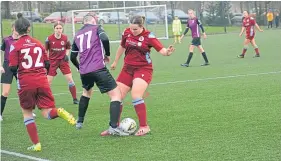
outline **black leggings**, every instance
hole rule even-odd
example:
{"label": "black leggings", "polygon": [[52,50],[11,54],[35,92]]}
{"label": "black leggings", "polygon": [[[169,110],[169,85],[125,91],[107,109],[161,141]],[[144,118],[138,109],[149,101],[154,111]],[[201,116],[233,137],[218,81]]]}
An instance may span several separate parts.
{"label": "black leggings", "polygon": [[270,25],[271,27],[272,29],[273,23],[272,21],[268,21],[268,29]]}

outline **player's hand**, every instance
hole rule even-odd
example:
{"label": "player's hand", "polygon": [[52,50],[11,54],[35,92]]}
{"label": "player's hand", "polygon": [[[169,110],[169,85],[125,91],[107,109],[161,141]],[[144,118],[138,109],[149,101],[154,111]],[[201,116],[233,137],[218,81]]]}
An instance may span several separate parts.
{"label": "player's hand", "polygon": [[242,33],[240,33],[239,35],[241,38],[242,34]]}
{"label": "player's hand", "polygon": [[111,70],[115,70],[117,65],[117,62],[115,60],[111,65]]}
{"label": "player's hand", "polygon": [[110,56],[105,56],[104,61],[106,62],[104,63],[109,63],[110,61]]}
{"label": "player's hand", "polygon": [[167,56],[170,56],[175,50],[174,46],[170,45],[167,50]]}
{"label": "player's hand", "polygon": [[206,33],[204,33],[203,36],[204,39],[208,38],[207,37]]}
{"label": "player's hand", "polygon": [[3,67],[1,65],[0,67],[0,71],[1,73],[5,73],[5,71]]}
{"label": "player's hand", "polygon": [[68,62],[69,60],[69,59],[68,55],[65,55],[64,60],[64,61]]}
{"label": "player's hand", "polygon": [[258,31],[263,32],[263,30],[261,29]]}

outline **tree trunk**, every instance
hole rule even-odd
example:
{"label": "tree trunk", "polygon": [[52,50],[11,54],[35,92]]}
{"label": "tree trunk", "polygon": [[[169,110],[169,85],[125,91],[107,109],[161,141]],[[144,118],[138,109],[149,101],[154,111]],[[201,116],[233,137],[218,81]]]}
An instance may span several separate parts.
{"label": "tree trunk", "polygon": [[88,6],[90,10],[91,8],[91,1],[88,1]]}
{"label": "tree trunk", "polygon": [[3,4],[2,2],[4,9],[5,7],[5,13],[4,17],[7,19],[10,19],[11,17],[10,6],[10,2],[8,1],[3,1]]}
{"label": "tree trunk", "polygon": [[243,3],[245,2],[241,1],[240,4],[240,8],[241,14],[244,10],[243,9]]}

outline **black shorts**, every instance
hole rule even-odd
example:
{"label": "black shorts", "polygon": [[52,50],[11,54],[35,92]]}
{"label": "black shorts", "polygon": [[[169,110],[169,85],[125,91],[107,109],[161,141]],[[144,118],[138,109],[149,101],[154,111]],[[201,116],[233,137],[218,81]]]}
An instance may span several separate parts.
{"label": "black shorts", "polygon": [[195,37],[197,38],[193,38],[191,44],[192,45],[196,46],[200,46],[201,45],[201,41],[200,37]]}
{"label": "black shorts", "polygon": [[1,83],[6,84],[12,84],[13,79],[14,75],[12,71],[10,70],[9,66],[9,62],[5,61],[4,60],[3,67],[5,71],[5,73],[2,73],[1,76]]}
{"label": "black shorts", "polygon": [[88,91],[89,90],[93,87],[95,83],[98,87],[101,93],[106,93],[116,88],[117,86],[117,84],[115,80],[110,73],[106,67],[99,70],[89,73],[85,74],[81,74],[82,85],[83,85],[82,87]]}

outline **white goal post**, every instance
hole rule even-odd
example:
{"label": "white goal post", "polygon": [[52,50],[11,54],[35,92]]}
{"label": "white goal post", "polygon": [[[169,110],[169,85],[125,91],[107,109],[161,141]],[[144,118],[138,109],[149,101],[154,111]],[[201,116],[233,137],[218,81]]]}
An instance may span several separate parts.
{"label": "white goal post", "polygon": [[145,17],[145,28],[152,32],[156,35],[158,39],[169,39],[168,24],[168,20],[167,9],[166,5],[151,5],[149,6],[128,7],[110,8],[94,9],[74,10],[68,11],[65,24],[65,32],[71,40],[74,36],[77,30],[79,30],[82,26],[83,17],[89,12],[93,12],[97,13],[98,17],[98,24],[102,25],[109,38],[112,43],[120,42],[122,33],[123,33],[124,29],[128,27],[130,17],[136,15],[140,15]]}

